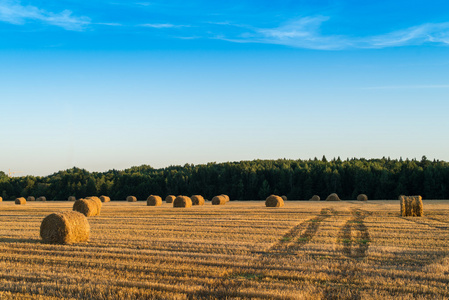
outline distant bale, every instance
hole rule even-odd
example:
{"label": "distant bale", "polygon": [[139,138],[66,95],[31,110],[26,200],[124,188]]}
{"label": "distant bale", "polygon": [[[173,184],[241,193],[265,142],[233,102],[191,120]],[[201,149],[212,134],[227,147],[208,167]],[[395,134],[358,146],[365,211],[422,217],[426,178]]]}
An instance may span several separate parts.
{"label": "distant bale", "polygon": [[1,198],[0,196],[0,202],[4,201],[3,200],[2,196]]}
{"label": "distant bale", "polygon": [[192,205],[192,201],[189,197],[179,195],[181,196],[177,196],[173,202],[173,207],[181,207],[185,208],[193,206]]}
{"label": "distant bale", "polygon": [[222,194],[219,196],[223,196],[225,198],[226,202],[229,202],[230,201],[230,197],[228,195]]}
{"label": "distant bale", "polygon": [[162,204],[162,198],[160,196],[154,195],[150,195],[147,199],[147,206],[161,206]]}
{"label": "distant bale", "polygon": [[87,217],[94,216],[96,216],[100,214],[100,210],[96,201],[92,199],[87,199],[89,198],[83,199],[84,198],[76,200],[73,206],[73,211],[75,211],[79,212],[83,214]]}
{"label": "distant bale", "polygon": [[341,200],[336,193],[333,193],[329,195],[326,199],[326,201],[339,201]]}
{"label": "distant bale", "polygon": [[284,195],[282,195],[281,198],[285,201],[287,201],[287,197]]}
{"label": "distant bale", "polygon": [[269,195],[271,196],[267,197],[265,203],[266,207],[283,207],[284,205],[284,201],[282,198],[282,197],[275,195]]}
{"label": "distant bale", "polygon": [[68,201],[76,201],[76,197],[74,196],[69,196],[68,199]]}
{"label": "distant bale", "polygon": [[125,199],[129,202],[137,202],[137,198],[134,196],[129,196]]}
{"label": "distant bale", "polygon": [[40,235],[44,242],[48,243],[63,244],[70,244],[87,241],[89,239],[90,227],[87,219],[85,215],[76,211],[66,211],[68,212],[53,213],[44,218],[40,227]]}
{"label": "distant bale", "polygon": [[212,205],[225,205],[227,201],[225,196],[224,198],[224,195],[217,195],[219,196],[214,196],[212,199]]}
{"label": "distant bale", "polygon": [[110,202],[110,200],[111,202],[110,197],[102,195],[98,198],[100,198],[101,202],[106,203],[106,202]]}
{"label": "distant bale", "polygon": [[357,196],[357,200],[360,201],[367,201],[368,199],[367,195],[365,194],[360,194]]}
{"label": "distant bale", "polygon": [[27,199],[27,201],[35,201],[36,200],[35,197],[31,196],[28,196]]}
{"label": "distant bale", "polygon": [[26,199],[23,197],[19,197],[21,198],[16,198],[15,203],[17,205],[22,205],[26,204]]}
{"label": "distant bale", "polygon": [[205,198],[204,200],[203,196],[199,195],[194,195],[191,197],[192,203],[192,205],[197,205],[201,206],[205,204]]}
{"label": "distant bale", "polygon": [[45,196],[42,196],[38,197],[37,201],[46,201],[46,197]]}
{"label": "distant bale", "polygon": [[174,199],[175,201],[176,196],[172,195],[168,195],[165,199],[165,202],[168,203],[173,203]]}
{"label": "distant bale", "polygon": [[319,196],[318,195],[314,195],[308,200],[311,201],[320,201],[321,200]]}

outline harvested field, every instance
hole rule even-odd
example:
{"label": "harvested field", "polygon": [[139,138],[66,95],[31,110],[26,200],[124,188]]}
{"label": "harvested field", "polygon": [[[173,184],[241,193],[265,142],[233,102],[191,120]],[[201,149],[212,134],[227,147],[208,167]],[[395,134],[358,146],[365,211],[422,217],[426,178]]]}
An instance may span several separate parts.
{"label": "harvested field", "polygon": [[266,208],[263,201],[230,202],[223,206],[214,206],[209,203],[180,210],[168,202],[156,207],[148,207],[145,202],[111,202],[104,206],[100,216],[89,219],[91,230],[89,242],[72,245],[51,245],[43,243],[39,236],[40,225],[44,217],[55,212],[72,210],[73,202],[31,202],[21,207],[9,201],[0,203],[0,299],[212,299],[216,298],[295,299],[449,299],[449,201],[424,201],[424,217],[401,217],[399,200],[387,201],[343,201],[335,202],[289,201],[275,210]]}

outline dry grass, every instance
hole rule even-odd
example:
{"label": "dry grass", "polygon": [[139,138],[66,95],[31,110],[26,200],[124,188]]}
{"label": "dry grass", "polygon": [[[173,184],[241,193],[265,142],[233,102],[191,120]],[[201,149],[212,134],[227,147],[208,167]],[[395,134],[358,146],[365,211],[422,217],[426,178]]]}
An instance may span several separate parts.
{"label": "dry grass", "polygon": [[218,299],[406,299],[447,299],[449,278],[449,202],[424,200],[426,215],[420,218],[399,216],[397,201],[351,201],[329,202],[289,201],[281,208],[274,210],[266,208],[263,202],[231,202],[217,208],[208,203],[185,210],[173,209],[172,204],[164,203],[156,210],[148,210],[146,203],[111,202],[102,209],[102,215],[89,220],[91,231],[89,242],[75,245],[51,245],[40,242],[39,230],[42,219],[54,211],[69,210],[73,202],[32,202],[20,207],[11,202],[3,202],[0,218],[0,299]]}

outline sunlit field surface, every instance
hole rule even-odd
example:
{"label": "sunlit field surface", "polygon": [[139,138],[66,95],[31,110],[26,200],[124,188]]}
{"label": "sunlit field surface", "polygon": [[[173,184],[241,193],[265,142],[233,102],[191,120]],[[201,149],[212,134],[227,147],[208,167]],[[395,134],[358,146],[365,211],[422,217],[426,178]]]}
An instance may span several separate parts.
{"label": "sunlit field surface", "polygon": [[287,201],[283,208],[266,208],[263,202],[230,202],[223,206],[212,206],[208,201],[203,207],[175,208],[165,203],[159,207],[147,207],[145,201],[104,203],[100,216],[88,218],[92,231],[89,242],[75,245],[53,245],[41,243],[39,230],[42,219],[50,213],[71,209],[74,202],[28,202],[25,206],[8,202],[0,202],[0,299],[213,299],[217,298],[294,299],[449,299],[449,201],[424,201],[424,217],[400,217],[399,201],[391,201],[345,201],[337,202]]}

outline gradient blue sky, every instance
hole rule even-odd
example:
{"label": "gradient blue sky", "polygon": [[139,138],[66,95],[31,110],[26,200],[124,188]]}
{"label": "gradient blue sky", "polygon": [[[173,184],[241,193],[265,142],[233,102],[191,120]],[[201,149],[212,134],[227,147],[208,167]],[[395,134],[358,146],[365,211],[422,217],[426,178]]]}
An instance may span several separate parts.
{"label": "gradient blue sky", "polygon": [[160,167],[178,164],[285,158],[357,157],[374,158],[384,156],[449,160],[449,117],[449,3],[445,1],[198,1],[28,1],[0,0],[0,107],[2,124],[0,128],[0,171],[24,171],[20,175],[45,175],[75,166],[94,171],[125,168],[143,164]]}

